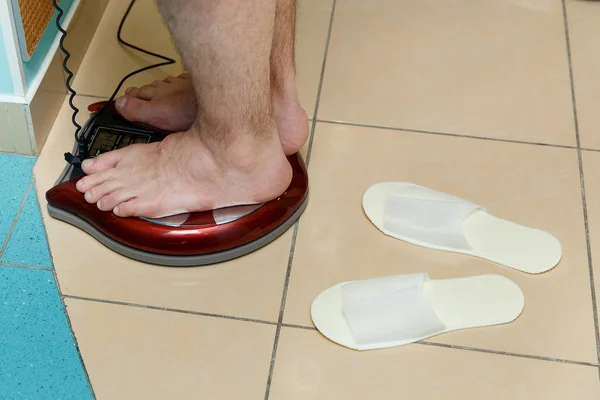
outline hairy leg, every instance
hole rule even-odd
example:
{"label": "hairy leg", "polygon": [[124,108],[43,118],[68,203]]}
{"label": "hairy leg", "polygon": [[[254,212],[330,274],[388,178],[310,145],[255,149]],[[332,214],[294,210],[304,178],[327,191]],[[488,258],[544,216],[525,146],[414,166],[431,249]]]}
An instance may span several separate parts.
{"label": "hairy leg", "polygon": [[130,146],[86,161],[83,167],[88,176],[78,182],[78,189],[85,194],[87,201],[98,204],[101,210],[113,210],[118,216],[137,216],[156,217],[244,204],[264,202],[275,198],[285,191],[291,179],[291,167],[285,157],[276,127],[271,96],[271,79],[270,56],[273,39],[275,0],[160,0],[159,5],[188,68],[196,95],[197,111],[195,121],[187,131],[170,135],[160,143]]}
{"label": "hairy leg", "polygon": [[295,45],[296,41],[296,0],[277,0],[272,50],[271,55],[271,95],[276,118],[278,131],[286,154],[292,154],[299,150],[307,140],[309,131],[307,114],[301,106],[296,85]]}
{"label": "hairy leg", "polygon": [[[285,154],[293,154],[299,150],[306,141],[309,131],[307,114],[300,104],[296,88],[295,73],[296,0],[276,0],[274,30],[270,60],[271,80],[271,96],[278,132]],[[174,131],[189,129],[194,122],[197,111],[196,95],[193,80],[189,79],[189,74],[183,74],[177,77],[168,77],[163,81],[156,81],[140,88],[130,88],[125,96],[119,99],[117,103],[120,113],[127,119],[148,124],[163,129]]]}

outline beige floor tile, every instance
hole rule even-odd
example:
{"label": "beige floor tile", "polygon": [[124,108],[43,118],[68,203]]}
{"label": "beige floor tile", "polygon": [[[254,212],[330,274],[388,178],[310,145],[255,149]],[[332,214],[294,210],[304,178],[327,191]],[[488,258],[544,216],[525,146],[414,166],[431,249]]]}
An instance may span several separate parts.
{"label": "beige floor tile", "polygon": [[[444,343],[592,362],[597,362],[594,328],[576,150],[355,127],[320,123],[316,129],[309,170],[311,177],[311,202],[300,223],[285,313],[285,322],[310,326],[310,304],[319,292],[342,281],[403,273],[428,272],[433,279],[490,273],[503,274],[517,283],[526,295],[525,311],[513,324],[449,333],[432,339]],[[554,234],[562,243],[563,259],[555,269],[540,275],[529,275],[472,257],[414,246],[386,236],[374,227],[363,213],[361,202],[364,191],[372,184],[388,180],[412,182],[461,197],[486,206],[492,214],[528,226],[539,228]]]}
{"label": "beige floor tile", "polygon": [[381,400],[406,398],[415,399],[497,399],[592,400],[600,397],[600,384],[598,380],[598,368],[592,367],[559,363],[418,345],[373,352],[356,352],[334,345],[316,332],[284,328],[279,343],[271,392],[270,400],[371,399]]}
{"label": "beige floor tile", "polygon": [[[120,44],[117,39],[118,27],[130,2],[112,0],[108,4],[94,36],[88,47],[73,83],[75,90],[82,94],[109,97],[116,88],[121,79],[126,75],[136,70],[163,61],[159,59],[128,48]],[[122,89],[121,93],[129,86],[138,86],[147,84],[157,79],[162,79],[167,75],[175,75],[181,72],[182,67],[178,53],[174,46],[167,28],[157,9],[156,2],[152,0],[138,0],[132,9],[123,28],[122,36],[124,40],[137,46],[175,59],[177,64],[150,70],[129,79]]]}
{"label": "beige floor tile", "polygon": [[[113,0],[109,4],[102,20],[80,68],[74,83],[75,88],[83,94],[103,96],[110,96],[121,79],[128,73],[157,61],[153,58],[128,49],[118,43],[116,37],[118,26],[129,3]],[[301,102],[311,117],[315,105],[332,5],[332,0],[306,0],[299,3],[297,36],[296,41],[297,77],[298,89]],[[130,78],[123,88],[147,84],[156,79],[163,79],[166,74],[179,74],[182,68],[179,57],[168,30],[163,21],[153,0],[139,0],[132,10],[123,30],[123,38],[139,47],[177,59],[178,65],[150,70]]]}
{"label": "beige floor tile", "polygon": [[[583,158],[585,184],[586,190],[586,200],[588,215],[590,241],[592,253],[593,269],[595,281],[596,302],[598,307],[600,307],[600,153],[596,152],[588,152],[584,151],[582,154]],[[600,309],[597,315],[600,320]]]}
{"label": "beige floor tile", "polygon": [[434,1],[338,0],[336,9],[319,112],[320,119],[517,140],[567,145],[575,145],[573,116],[561,0],[482,2],[463,0],[451,2]]}
{"label": "beige floor tile", "polygon": [[595,1],[569,0],[566,2],[569,28],[572,62],[580,137],[582,147],[600,149],[600,137],[597,132],[600,127],[600,115],[597,110],[600,96],[600,23],[600,3]]}
{"label": "beige floor tile", "polygon": [[297,86],[301,103],[311,118],[314,112],[316,101],[329,25],[333,0],[298,0],[297,26],[296,37],[296,50]]}
{"label": "beige floor tile", "polygon": [[269,368],[275,330],[275,326],[215,318],[67,299],[66,305],[91,382],[98,400],[163,399],[263,399]]}
{"label": "beige floor tile", "polygon": [[[55,266],[63,293],[71,295],[230,315],[269,320],[278,320],[282,291],[289,255],[292,234],[291,230],[269,245],[245,257],[225,263],[206,267],[177,269],[147,265],[122,257],[111,251],[83,232],[67,224],[49,217],[46,210],[45,193],[52,186],[64,167],[63,153],[72,150],[74,129],[71,124],[71,110],[65,102],[34,170],[39,198]],[[89,114],[86,110],[87,104],[97,100],[79,96],[75,102],[82,110],[77,119],[81,125]]]}

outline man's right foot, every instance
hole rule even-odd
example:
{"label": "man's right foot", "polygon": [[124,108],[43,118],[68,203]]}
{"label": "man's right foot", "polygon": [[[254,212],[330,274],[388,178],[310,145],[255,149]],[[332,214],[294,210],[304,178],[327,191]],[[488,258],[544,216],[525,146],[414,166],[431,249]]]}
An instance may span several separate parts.
{"label": "man's right foot", "polygon": [[308,138],[309,134],[309,126],[307,113],[301,105],[298,99],[297,95],[294,95],[285,97],[273,96],[272,100],[274,109],[277,130],[285,154],[290,155],[294,154],[300,150]]}
{"label": "man's right foot", "polygon": [[[197,112],[197,103],[192,80],[189,74],[184,73],[176,77],[169,76],[162,81],[156,81],[140,88],[128,88],[126,95],[116,100],[117,109],[123,117],[133,122],[138,122],[150,125],[160,129],[177,132],[189,130],[193,125]],[[307,114],[300,104],[297,95],[291,96],[274,96],[273,101],[277,128],[282,146],[285,154],[290,155],[299,151],[308,138],[309,130],[308,118]]]}

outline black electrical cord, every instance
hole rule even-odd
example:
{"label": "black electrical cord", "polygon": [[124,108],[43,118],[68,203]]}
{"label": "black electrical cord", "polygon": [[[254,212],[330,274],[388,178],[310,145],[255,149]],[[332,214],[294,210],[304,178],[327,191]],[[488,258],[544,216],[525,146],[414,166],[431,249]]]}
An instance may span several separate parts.
{"label": "black electrical cord", "polygon": [[76,119],[79,109],[74,105],[73,100],[76,94],[76,93],[72,88],[70,84],[73,77],[73,73],[69,69],[67,66],[67,62],[71,56],[69,52],[65,49],[64,45],[64,41],[66,37],[67,33],[62,27],[60,21],[64,13],[64,11],[58,5],[56,0],[53,0],[53,4],[58,13],[56,19],[56,23],[57,29],[61,32],[61,36],[59,46],[63,52],[65,56],[62,64],[65,71],[68,75],[66,81],[66,86],[68,90],[71,94],[69,100],[69,105],[74,111],[72,118],[72,121],[76,128],[75,137],[77,140],[81,126],[77,123]]}
{"label": "black electrical cord", "polygon": [[[64,12],[57,3],[57,0],[52,0],[54,7],[57,11],[56,24],[58,29],[62,34],[59,44],[60,49],[65,55],[63,62],[63,68],[68,76],[65,83],[68,90],[71,94],[69,101],[70,106],[74,111],[72,118],[72,122],[76,128],[75,135],[75,139],[79,147],[79,157],[76,157],[69,153],[65,153],[65,159],[70,163],[74,165],[80,164],[87,156],[87,147],[86,138],[81,136],[80,132],[82,127],[77,123],[76,119],[79,109],[73,104],[73,100],[77,93],[70,85],[73,74],[69,69],[67,65],[67,61],[70,57],[70,53],[64,48],[64,43],[67,33],[62,27],[60,21]],[[177,63],[174,59],[146,50],[125,41],[122,37],[122,30],[126,20],[136,1],[132,0],[131,1],[120,23],[117,34],[117,40],[122,44],[128,47],[148,55],[162,59],[164,62],[155,64],[139,69],[128,74],[121,80],[111,96],[104,106],[88,121],[87,126],[104,111],[115,98],[126,80],[135,75],[147,70]]]}

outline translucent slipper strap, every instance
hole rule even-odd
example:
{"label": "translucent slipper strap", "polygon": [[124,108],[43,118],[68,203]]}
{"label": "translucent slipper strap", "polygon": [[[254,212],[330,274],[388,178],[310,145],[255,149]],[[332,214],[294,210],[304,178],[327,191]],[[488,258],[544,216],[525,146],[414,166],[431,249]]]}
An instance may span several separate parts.
{"label": "translucent slipper strap", "polygon": [[465,237],[462,228],[462,223],[466,217],[474,211],[482,208],[482,207],[466,201],[449,196],[447,198],[431,199],[397,196],[393,196],[386,199],[383,217],[383,228],[398,238],[405,238],[425,245],[460,250],[471,250],[471,247]]}
{"label": "translucent slipper strap", "polygon": [[413,342],[425,337],[444,332],[446,328],[424,296],[422,291],[423,283],[430,278],[425,274],[416,275],[400,275],[353,282],[342,285],[341,290],[342,311],[355,341],[357,345],[366,346],[392,342]]}

